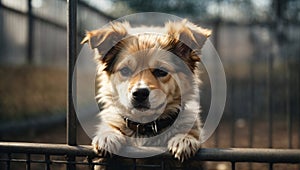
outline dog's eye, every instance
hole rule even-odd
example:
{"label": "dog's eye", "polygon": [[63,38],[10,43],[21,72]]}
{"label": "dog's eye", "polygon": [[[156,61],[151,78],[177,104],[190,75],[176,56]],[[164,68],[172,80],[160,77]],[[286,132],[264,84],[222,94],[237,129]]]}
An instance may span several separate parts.
{"label": "dog's eye", "polygon": [[164,68],[158,68],[154,69],[152,73],[153,73],[154,76],[159,77],[165,77],[168,73],[166,69]]}
{"label": "dog's eye", "polygon": [[120,69],[120,72],[122,76],[127,77],[131,75],[132,73],[132,71],[127,67],[122,67],[124,68]]}

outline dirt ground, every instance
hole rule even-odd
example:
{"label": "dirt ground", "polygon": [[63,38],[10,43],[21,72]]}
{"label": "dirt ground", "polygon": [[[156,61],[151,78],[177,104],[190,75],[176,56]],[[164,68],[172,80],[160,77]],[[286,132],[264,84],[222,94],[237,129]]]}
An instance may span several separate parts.
{"label": "dirt ground", "polygon": [[66,70],[58,68],[40,67],[23,66],[17,67],[5,67],[1,66],[0,69],[0,123],[10,121],[29,119],[34,117],[38,117],[56,114],[64,111],[66,106],[66,88],[67,84],[66,79]]}

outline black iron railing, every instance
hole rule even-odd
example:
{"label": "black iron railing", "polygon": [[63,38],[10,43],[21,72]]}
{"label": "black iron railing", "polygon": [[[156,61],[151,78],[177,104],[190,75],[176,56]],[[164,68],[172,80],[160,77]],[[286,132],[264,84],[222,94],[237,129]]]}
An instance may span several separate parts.
{"label": "black iron railing", "polygon": [[[6,157],[2,156],[0,162],[6,162],[6,169],[10,169],[10,162],[22,162],[27,164],[27,167],[32,164],[39,163],[44,163],[49,165],[54,164],[62,164],[67,165],[68,169],[75,168],[75,165],[87,165],[91,167],[95,165],[103,165],[103,163],[95,162],[91,161],[97,156],[93,150],[91,146],[81,145],[53,144],[31,143],[0,142],[0,153],[6,154]],[[224,149],[218,148],[204,148],[199,150],[193,160],[198,161],[212,161],[231,162],[233,170],[235,163],[242,162],[273,163],[271,164],[284,163],[295,164],[300,163],[300,149],[280,149],[246,148],[228,148]],[[157,150],[161,148],[153,148],[149,147],[140,149],[131,147],[125,147],[126,152],[137,153],[148,152],[152,150]],[[162,160],[173,159],[170,153],[167,152],[160,155],[159,156]],[[49,156],[56,156],[54,155],[66,156],[66,160],[51,160]],[[11,154],[15,153],[24,154],[24,158],[20,159],[13,158]],[[45,155],[43,160],[41,156],[39,159],[35,160],[30,159],[31,155],[39,155],[38,154]],[[74,157],[81,157],[86,158],[80,161],[75,161]],[[162,168],[160,164],[154,166]],[[143,167],[143,165],[139,165],[139,167]],[[146,168],[149,165],[145,165]]]}

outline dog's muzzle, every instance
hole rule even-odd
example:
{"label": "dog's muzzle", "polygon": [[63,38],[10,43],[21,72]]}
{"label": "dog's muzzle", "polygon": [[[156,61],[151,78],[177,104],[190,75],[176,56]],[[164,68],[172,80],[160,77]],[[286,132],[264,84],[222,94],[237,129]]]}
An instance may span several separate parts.
{"label": "dog's muzzle", "polygon": [[149,89],[145,88],[140,88],[136,89],[133,93],[132,91],[132,103],[133,107],[139,110],[146,110],[150,108],[149,100],[149,96],[150,92]]}

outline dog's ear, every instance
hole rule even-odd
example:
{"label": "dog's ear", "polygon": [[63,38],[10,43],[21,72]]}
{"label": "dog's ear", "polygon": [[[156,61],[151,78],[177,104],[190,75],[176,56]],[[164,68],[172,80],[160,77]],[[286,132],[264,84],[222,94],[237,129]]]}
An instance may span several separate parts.
{"label": "dog's ear", "polygon": [[189,22],[186,19],[178,22],[170,22],[166,23],[167,34],[171,39],[172,52],[183,60],[189,66],[192,71],[194,70],[196,66],[196,62],[200,61],[200,57],[199,56],[202,48],[204,44],[207,39],[211,34],[211,31],[207,29],[202,28],[193,24]]}
{"label": "dog's ear", "polygon": [[127,35],[127,28],[130,27],[128,22],[122,22],[124,23],[117,22],[113,22],[115,23],[111,23],[108,27],[101,29],[88,32],[87,32],[85,37],[81,42],[81,44],[88,43],[92,49],[97,49],[98,53],[99,53],[100,57],[102,57],[115,45]]}
{"label": "dog's ear", "polygon": [[203,46],[208,37],[211,35],[211,30],[202,28],[196,25],[189,22],[185,19],[179,22],[170,22],[166,24],[167,32],[169,36],[182,42],[188,46],[192,49],[201,49]]}

